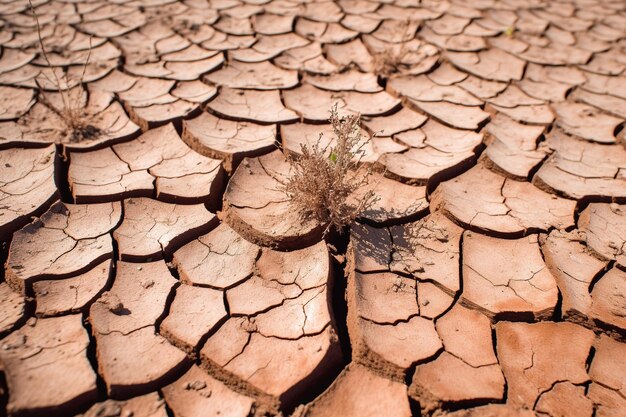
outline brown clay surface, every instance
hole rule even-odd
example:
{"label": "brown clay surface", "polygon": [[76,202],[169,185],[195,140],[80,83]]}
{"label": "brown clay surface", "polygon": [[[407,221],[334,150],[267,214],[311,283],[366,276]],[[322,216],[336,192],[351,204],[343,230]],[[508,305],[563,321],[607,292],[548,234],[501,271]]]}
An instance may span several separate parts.
{"label": "brown clay surface", "polygon": [[100,201],[104,198],[115,200],[133,196],[154,196],[163,201],[192,203],[199,202],[216,205],[222,188],[222,171],[220,161],[200,155],[185,145],[172,125],[168,124],[148,131],[133,141],[94,151],[70,154],[71,161],[68,176],[73,197],[78,202]]}
{"label": "brown clay surface", "polygon": [[143,197],[123,200],[124,216],[118,228],[113,233],[113,237],[117,242],[119,250],[119,258],[124,260],[141,259],[157,259],[165,255],[171,255],[176,248],[182,243],[190,240],[204,232],[210,230],[216,223],[215,215],[210,213],[202,204],[184,205],[165,203]]}
{"label": "brown clay surface", "polygon": [[0,234],[8,235],[16,231],[30,221],[29,217],[33,215],[40,215],[48,204],[58,197],[58,192],[54,182],[54,146],[38,149],[19,149],[11,148],[0,151]]}
{"label": "brown clay surface", "polygon": [[119,202],[85,205],[67,204],[57,201],[42,216],[15,233],[10,248],[5,270],[6,281],[15,290],[26,291],[33,282],[48,278],[60,278],[74,275],[100,263],[104,259],[113,258],[113,242],[110,232],[119,224],[122,210]]}
{"label": "brown clay surface", "polygon": [[[474,0],[116,0],[32,0],[39,28],[27,1],[0,0],[0,303],[0,416],[19,417],[239,417],[407,416],[447,417],[623,417],[626,406],[626,7],[623,0],[564,1]],[[379,197],[342,235],[323,232],[327,225],[300,216],[283,190],[291,171],[285,155],[299,156],[302,145],[335,145],[328,110],[336,105],[340,114],[361,114],[362,169],[373,169],[369,182],[350,197],[352,202],[371,190]],[[85,126],[74,131],[63,112],[66,102],[77,109]]]}
{"label": "brown clay surface", "polygon": [[[340,349],[331,314],[330,293],[332,286],[329,254],[325,244],[321,242],[308,248],[291,252],[281,252],[249,244],[224,225],[214,231],[185,247],[174,255],[181,277],[198,283],[198,277],[204,277],[206,286],[226,288],[224,298],[217,298],[211,307],[220,310],[225,300],[229,309],[228,320],[210,336],[200,351],[202,366],[229,382],[237,385],[259,398],[262,407],[277,408],[281,403],[294,405],[306,384],[317,384],[340,363]],[[200,251],[199,255],[209,259],[209,265],[226,261],[242,280],[229,285],[223,282],[221,269],[204,272],[188,264],[183,251]],[[212,248],[224,247],[221,252],[211,252]]]}
{"label": "brown clay surface", "polygon": [[[87,348],[89,344],[89,337],[82,325],[82,315],[69,315],[57,318],[38,319],[32,318],[20,329],[14,332],[2,340],[2,348],[0,356],[11,395],[7,407],[7,412],[16,414],[35,411],[42,413],[57,410],[72,410],[90,403],[97,398],[96,383],[96,375],[87,358]],[[50,385],[50,379],[55,381],[54,385]]]}
{"label": "brown clay surface", "polygon": [[[113,286],[98,299],[90,308],[90,321],[96,341],[99,370],[111,395],[118,396],[125,391],[148,392],[160,385],[160,381],[171,379],[172,375],[187,361],[185,354],[167,342],[168,341],[156,332],[156,324],[164,314],[167,302],[176,283],[163,261],[158,261],[137,266],[131,263],[119,262]],[[162,358],[155,364],[152,358]]]}

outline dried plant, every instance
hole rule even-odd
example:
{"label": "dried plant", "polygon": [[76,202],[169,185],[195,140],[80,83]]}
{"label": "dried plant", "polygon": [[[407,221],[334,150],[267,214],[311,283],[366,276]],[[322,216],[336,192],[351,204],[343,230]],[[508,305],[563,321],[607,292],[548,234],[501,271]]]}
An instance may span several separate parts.
{"label": "dried plant", "polygon": [[[49,78],[45,73],[42,73],[49,83],[55,86],[61,98],[61,106],[54,105],[46,96],[44,88],[40,84],[38,80],[35,80],[40,90],[40,96],[42,101],[63,120],[68,131],[65,136],[72,142],[77,142],[86,139],[92,139],[102,134],[101,129],[90,123],[91,117],[86,111],[81,87],[72,92],[70,87],[71,83],[66,72],[60,78],[50,60],[41,33],[41,28],[37,14],[31,0],[27,0],[35,20],[40,48],[48,68],[52,74],[53,78]],[[91,57],[92,47],[91,38],[90,36],[88,54],[82,70],[78,85],[83,87],[86,70]]]}
{"label": "dried plant", "polygon": [[403,52],[392,49],[387,49],[374,55],[374,69],[375,73],[387,78],[396,73],[400,72],[401,67],[403,66],[402,62]]}
{"label": "dried plant", "polygon": [[303,220],[315,219],[321,224],[328,224],[325,234],[332,228],[340,232],[365,210],[371,207],[378,199],[374,192],[370,190],[355,198],[355,191],[367,186],[372,169],[361,167],[360,163],[365,153],[363,147],[372,139],[362,140],[360,124],[360,115],[339,116],[336,104],[330,111],[330,120],[335,138],[335,143],[321,146],[322,134],[312,146],[301,144],[301,156],[288,155],[287,159],[291,165],[291,175],[285,186],[285,191]]}
{"label": "dried plant", "polygon": [[407,45],[407,40],[410,36],[410,30],[411,22],[407,20],[401,22],[399,25],[399,29],[402,33],[402,41],[400,46],[387,48],[381,51],[377,51],[373,53],[373,58],[374,72],[377,74],[387,78],[394,74],[398,73],[409,67],[404,61],[405,58],[410,51]]}

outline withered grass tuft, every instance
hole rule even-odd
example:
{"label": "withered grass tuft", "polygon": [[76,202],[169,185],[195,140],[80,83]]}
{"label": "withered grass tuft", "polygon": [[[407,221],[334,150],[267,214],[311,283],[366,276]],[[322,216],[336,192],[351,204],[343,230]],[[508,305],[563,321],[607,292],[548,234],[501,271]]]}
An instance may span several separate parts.
{"label": "withered grass tuft", "polygon": [[359,198],[354,198],[355,191],[369,184],[371,169],[361,166],[361,161],[365,153],[364,148],[371,138],[364,139],[361,134],[360,115],[339,116],[336,104],[331,110],[329,120],[332,126],[335,141],[326,146],[321,145],[322,134],[314,145],[301,144],[301,155],[286,155],[291,165],[291,175],[285,186],[285,190],[295,208],[304,220],[314,219],[322,224],[328,224],[325,233],[334,228],[339,233],[364,211],[372,206],[378,199],[372,190],[360,194]]}

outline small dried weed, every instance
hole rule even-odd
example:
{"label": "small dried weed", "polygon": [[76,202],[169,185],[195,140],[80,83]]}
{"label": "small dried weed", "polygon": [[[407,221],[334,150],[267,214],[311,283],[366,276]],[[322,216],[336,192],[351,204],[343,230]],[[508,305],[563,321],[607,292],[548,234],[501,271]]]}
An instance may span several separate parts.
{"label": "small dried weed", "polygon": [[294,207],[300,214],[303,220],[315,219],[321,224],[327,224],[326,233],[332,228],[340,232],[364,211],[372,206],[379,199],[371,189],[355,199],[354,192],[368,185],[372,169],[359,166],[365,152],[363,148],[371,138],[363,142],[360,125],[360,115],[339,116],[336,104],[331,110],[329,119],[336,141],[326,146],[321,145],[322,134],[312,146],[301,144],[301,155],[288,155],[287,159],[291,165],[291,175],[285,186],[285,191]]}
{"label": "small dried weed", "polygon": [[411,22],[407,20],[400,23],[399,29],[402,34],[402,41],[401,45],[392,47],[373,53],[373,58],[374,72],[383,77],[388,78],[394,74],[401,73],[404,69],[408,69],[409,65],[403,61],[410,51],[405,40],[410,37]]}
{"label": "small dried weed", "polygon": [[[31,0],[27,0],[34,17],[37,29],[38,39],[42,54],[46,62],[48,68],[54,77],[51,80],[43,71],[42,73],[46,78],[56,89],[59,93],[61,101],[60,105],[53,104],[53,100],[49,100],[44,92],[44,89],[36,79],[40,92],[41,101],[61,118],[66,126],[66,131],[64,136],[71,142],[78,142],[88,139],[93,139],[103,134],[102,130],[91,123],[92,116],[87,113],[85,107],[81,88],[74,89],[74,92],[70,87],[71,83],[65,71],[61,77],[57,74],[57,70],[51,63],[41,33],[41,28],[37,14]],[[84,84],[84,76],[91,57],[92,47],[90,37],[89,42],[90,42],[88,54],[85,62],[83,65],[81,76],[78,85],[81,86]]]}

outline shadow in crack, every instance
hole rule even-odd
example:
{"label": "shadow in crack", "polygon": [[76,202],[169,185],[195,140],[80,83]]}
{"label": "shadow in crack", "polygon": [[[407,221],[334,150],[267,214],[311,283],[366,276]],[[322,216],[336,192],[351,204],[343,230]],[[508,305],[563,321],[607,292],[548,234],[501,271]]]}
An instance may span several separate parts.
{"label": "shadow in crack", "polygon": [[388,227],[378,228],[356,223],[351,226],[351,242],[354,248],[355,268],[361,272],[371,272],[383,270],[388,270],[391,260],[392,246],[392,242]]}

